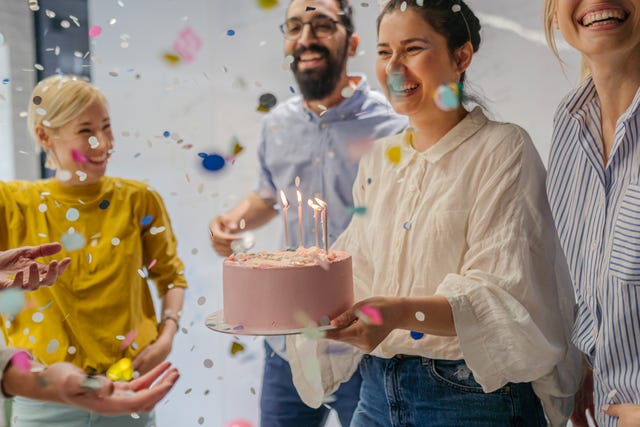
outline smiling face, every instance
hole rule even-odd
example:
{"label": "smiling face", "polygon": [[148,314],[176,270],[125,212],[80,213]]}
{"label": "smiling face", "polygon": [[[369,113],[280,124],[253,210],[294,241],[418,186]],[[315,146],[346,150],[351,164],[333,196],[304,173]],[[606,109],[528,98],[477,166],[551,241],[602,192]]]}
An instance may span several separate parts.
{"label": "smiling face", "polygon": [[[410,117],[422,114],[427,114],[437,108],[432,96],[442,83],[458,82],[461,74],[467,67],[468,61],[461,62],[449,51],[446,38],[435,31],[431,25],[411,8],[404,11],[395,10],[383,16],[379,27],[376,70],[378,79],[386,95],[396,112]],[[466,45],[466,54],[471,55],[471,45]]]}
{"label": "smiling face", "polygon": [[336,88],[338,81],[346,76],[346,65],[347,57],[352,54],[355,49],[350,46],[350,39],[344,26],[341,22],[339,12],[339,6],[335,0],[293,0],[289,7],[286,18],[288,22],[296,22],[298,26],[308,22],[312,19],[329,19],[329,22],[337,20],[336,30],[331,36],[319,38],[314,36],[309,25],[302,25],[300,35],[297,40],[285,40],[285,54],[293,57],[291,68],[305,100],[320,100],[330,95]]}
{"label": "smiling face", "polygon": [[110,124],[110,117],[106,106],[102,100],[95,100],[77,117],[65,124],[55,129],[47,129],[40,125],[36,129],[36,133],[41,144],[49,153],[56,165],[56,176],[60,176],[63,170],[69,172],[73,175],[69,181],[65,180],[64,184],[75,185],[87,185],[96,183],[104,176],[109,158],[113,147],[113,137]]}
{"label": "smiling face", "polygon": [[615,0],[611,1],[593,0],[556,0],[555,15],[555,20],[566,41],[584,54],[587,61],[602,60],[609,61],[612,55],[620,55],[627,56],[633,54],[638,55],[640,48],[640,0]]}

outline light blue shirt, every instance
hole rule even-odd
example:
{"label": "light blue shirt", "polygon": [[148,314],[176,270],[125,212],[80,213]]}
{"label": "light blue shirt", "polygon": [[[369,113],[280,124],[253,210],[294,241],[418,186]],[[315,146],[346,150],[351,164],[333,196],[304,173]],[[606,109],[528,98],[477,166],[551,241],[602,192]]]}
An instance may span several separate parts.
{"label": "light blue shirt", "polygon": [[[615,138],[606,166],[604,162],[600,102],[592,80],[588,79],[584,84],[564,99],[555,115],[553,138],[550,156],[547,189],[555,221],[572,276],[578,305],[577,317],[572,338],[574,342],[588,357],[594,371],[595,411],[600,426],[616,426],[617,420],[602,413],[601,406],[606,403],[640,403],[640,162],[639,117],[640,89],[628,109],[618,120],[615,130]],[[617,391],[610,402],[607,397],[613,390]]]}
{"label": "light blue shirt", "polygon": [[[261,198],[277,200],[277,206],[283,208],[279,193],[283,189],[290,205],[288,212],[289,247],[298,247],[299,241],[297,189],[302,193],[303,244],[307,247],[315,245],[313,210],[307,204],[308,199],[318,197],[327,203],[329,247],[346,228],[351,220],[353,209],[352,187],[357,174],[359,158],[373,140],[401,132],[408,124],[406,117],[397,115],[382,94],[371,90],[365,76],[358,75],[359,81],[352,95],[333,108],[329,108],[320,116],[305,107],[301,96],[296,96],[275,107],[264,119],[259,149],[260,179],[256,192]],[[278,354],[284,357],[284,339],[280,337],[271,337],[266,340]],[[284,234],[274,244],[274,249],[282,249],[286,246]],[[296,177],[299,177],[300,187],[295,186]],[[322,233],[319,233],[319,244],[322,245]]]}

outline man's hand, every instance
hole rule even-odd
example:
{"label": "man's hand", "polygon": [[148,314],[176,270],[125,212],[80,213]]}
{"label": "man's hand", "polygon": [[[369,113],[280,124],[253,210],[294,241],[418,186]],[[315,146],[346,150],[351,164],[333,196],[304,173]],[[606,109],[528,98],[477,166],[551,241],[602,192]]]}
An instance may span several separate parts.
{"label": "man's hand", "polygon": [[222,256],[228,256],[232,254],[231,243],[241,237],[236,234],[239,230],[239,226],[237,222],[224,213],[212,219],[209,225],[212,246],[217,253]]}
{"label": "man's hand", "polygon": [[29,246],[12,249],[0,252],[0,289],[12,287],[34,290],[41,286],[47,286],[52,285],[60,274],[62,274],[69,264],[71,259],[66,258],[61,261],[54,261],[44,264],[34,260],[40,257],[45,257],[53,255],[59,252],[62,248],[59,243],[49,243],[37,246]]}

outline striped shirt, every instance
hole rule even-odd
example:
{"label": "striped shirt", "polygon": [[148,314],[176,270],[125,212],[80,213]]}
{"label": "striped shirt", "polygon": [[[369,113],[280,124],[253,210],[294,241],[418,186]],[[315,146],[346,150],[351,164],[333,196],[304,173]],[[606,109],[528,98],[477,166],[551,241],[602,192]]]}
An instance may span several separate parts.
{"label": "striped shirt", "polygon": [[566,97],[560,105],[555,116],[547,186],[551,207],[573,280],[578,308],[572,340],[586,355],[593,368],[596,412],[600,426],[616,426],[618,420],[602,413],[599,409],[605,403],[640,403],[640,157],[639,124],[640,89],[636,94],[630,106],[617,121],[614,142],[608,160],[604,165],[600,102],[592,80],[588,79],[584,84]]}

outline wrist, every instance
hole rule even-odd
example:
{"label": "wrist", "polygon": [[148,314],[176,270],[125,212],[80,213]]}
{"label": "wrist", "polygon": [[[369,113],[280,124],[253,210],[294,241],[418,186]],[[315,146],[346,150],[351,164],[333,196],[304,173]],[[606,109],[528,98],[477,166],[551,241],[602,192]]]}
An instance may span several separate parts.
{"label": "wrist", "polygon": [[164,332],[168,330],[171,331],[175,334],[179,331],[180,327],[179,321],[179,317],[176,315],[165,313],[162,318],[159,324],[159,331],[161,335],[164,335]]}

